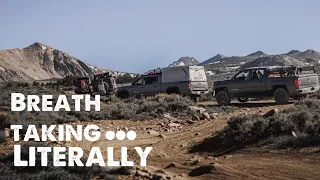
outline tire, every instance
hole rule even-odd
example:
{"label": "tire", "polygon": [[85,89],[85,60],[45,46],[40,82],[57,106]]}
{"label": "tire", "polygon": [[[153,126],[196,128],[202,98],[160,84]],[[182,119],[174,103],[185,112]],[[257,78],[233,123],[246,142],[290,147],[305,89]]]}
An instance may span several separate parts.
{"label": "tire", "polygon": [[238,101],[242,103],[249,102],[249,98],[237,98]]}
{"label": "tire", "polygon": [[287,104],[289,100],[289,96],[287,91],[286,90],[282,88],[279,88],[275,90],[274,93],[274,99],[276,102],[276,104]]}
{"label": "tire", "polygon": [[223,106],[230,105],[231,99],[231,98],[228,93],[229,92],[223,91],[219,91],[216,96],[216,100],[218,104],[218,105]]}

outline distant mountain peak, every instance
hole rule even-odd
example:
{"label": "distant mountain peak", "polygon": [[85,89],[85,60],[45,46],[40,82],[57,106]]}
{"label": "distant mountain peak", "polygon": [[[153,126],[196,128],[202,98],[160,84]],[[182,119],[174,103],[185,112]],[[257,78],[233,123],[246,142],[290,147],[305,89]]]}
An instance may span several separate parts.
{"label": "distant mountain peak", "polygon": [[261,51],[257,51],[257,52],[252,53],[246,56],[260,56],[258,57],[263,56],[268,55],[266,54],[265,53]]}
{"label": "distant mountain peak", "polygon": [[25,48],[23,49],[31,49],[42,50],[51,49],[55,49],[49,46],[39,42],[36,42],[32,44]]}
{"label": "distant mountain peak", "polygon": [[169,67],[181,66],[185,66],[196,65],[200,63],[193,57],[185,56],[180,58],[178,59],[180,60],[174,61],[171,65],[170,63]]}
{"label": "distant mountain peak", "polygon": [[199,64],[200,65],[204,65],[211,64],[215,62],[220,61],[220,60],[225,58],[227,57],[221,54],[219,54],[215,55],[214,57],[212,57],[205,61]]}
{"label": "distant mountain peak", "polygon": [[309,49],[307,50],[303,53],[309,53],[313,54],[318,53],[318,52],[312,49]]}
{"label": "distant mountain peak", "polygon": [[214,58],[218,59],[219,57],[219,60],[227,57],[221,54],[218,54],[213,57]]}
{"label": "distant mountain peak", "polygon": [[291,51],[287,53],[287,55],[291,55],[296,53],[300,53],[300,51],[298,50],[291,50]]}

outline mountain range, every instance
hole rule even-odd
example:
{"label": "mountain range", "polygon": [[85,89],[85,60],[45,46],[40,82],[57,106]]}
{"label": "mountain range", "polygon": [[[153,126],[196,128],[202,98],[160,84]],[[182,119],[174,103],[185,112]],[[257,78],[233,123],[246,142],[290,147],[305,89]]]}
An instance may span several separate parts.
{"label": "mountain range", "polygon": [[[62,78],[68,75],[77,76],[86,76],[106,72],[113,72],[116,76],[125,74],[125,72],[121,72],[97,67],[93,66],[82,61],[62,51],[41,43],[36,42],[26,48],[18,49],[0,50],[0,82],[9,81],[21,81],[44,80],[49,79]],[[129,75],[133,76],[137,73],[132,73]]]}
{"label": "mountain range", "polygon": [[[108,71],[114,73],[116,76],[126,74],[118,71],[104,69],[90,65],[62,51],[38,42],[37,42],[25,48],[19,49],[0,50],[0,82],[11,81],[29,81],[50,79],[57,78],[62,78],[68,75],[77,76],[85,76]],[[229,67],[233,69],[240,67],[260,66],[277,65],[295,65],[316,64],[320,64],[320,53],[310,49],[305,51],[293,50],[287,53],[275,55],[269,55],[261,51],[254,52],[245,56],[225,56],[221,54],[218,54],[202,62],[200,62],[193,57],[185,56],[180,58],[169,65],[169,67],[179,66],[200,65],[207,67],[212,67],[218,69]],[[135,73],[131,73],[131,75],[136,75]]]}
{"label": "mountain range", "polygon": [[[302,52],[298,50],[292,50],[288,53],[272,55],[269,55],[261,51],[254,52],[245,56],[232,56],[228,57],[222,54],[218,54],[202,62],[198,63],[194,60],[192,65],[213,66],[221,67],[232,66],[242,66],[247,65],[245,67],[249,66],[270,65],[289,65],[320,64],[320,53],[314,50],[310,50],[310,49]],[[187,65],[182,57],[169,66],[180,66]]]}

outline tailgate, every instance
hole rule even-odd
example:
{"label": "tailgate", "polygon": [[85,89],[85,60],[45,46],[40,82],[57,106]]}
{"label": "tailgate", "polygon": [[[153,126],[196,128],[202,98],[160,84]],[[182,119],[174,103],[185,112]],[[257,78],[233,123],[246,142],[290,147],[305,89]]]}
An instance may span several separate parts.
{"label": "tailgate", "polygon": [[208,90],[208,85],[207,81],[203,81],[199,82],[200,81],[196,82],[198,81],[192,81],[194,82],[190,82],[190,87],[191,85],[190,89],[193,90]]}
{"label": "tailgate", "polygon": [[310,87],[318,86],[319,82],[319,80],[317,79],[319,79],[317,74],[308,74],[304,75],[300,75],[299,74],[298,79],[300,83],[300,86],[301,88]]}

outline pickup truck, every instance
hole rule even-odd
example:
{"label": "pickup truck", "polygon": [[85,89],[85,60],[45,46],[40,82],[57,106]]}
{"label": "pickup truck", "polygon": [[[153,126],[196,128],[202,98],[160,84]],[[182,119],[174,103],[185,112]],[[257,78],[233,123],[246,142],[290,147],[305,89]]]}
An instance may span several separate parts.
{"label": "pickup truck", "polygon": [[208,86],[206,77],[203,66],[179,66],[177,67],[173,67],[154,70],[146,74],[141,76],[134,82],[130,86],[118,87],[117,96],[121,98],[126,98],[134,96],[146,96],[155,95],[161,93],[174,94],[178,94],[190,96],[195,100],[198,101],[201,94],[208,94]]}
{"label": "pickup truck", "polygon": [[222,106],[230,104],[232,98],[237,98],[241,102],[245,102],[249,101],[249,98],[254,98],[273,97],[277,104],[284,104],[288,103],[290,97],[296,98],[303,97],[307,95],[319,91],[319,78],[315,71],[313,67],[278,66],[269,66],[267,67],[254,67],[241,70],[237,73],[229,80],[213,82],[212,88],[213,90],[213,94],[215,97],[218,104]]}

